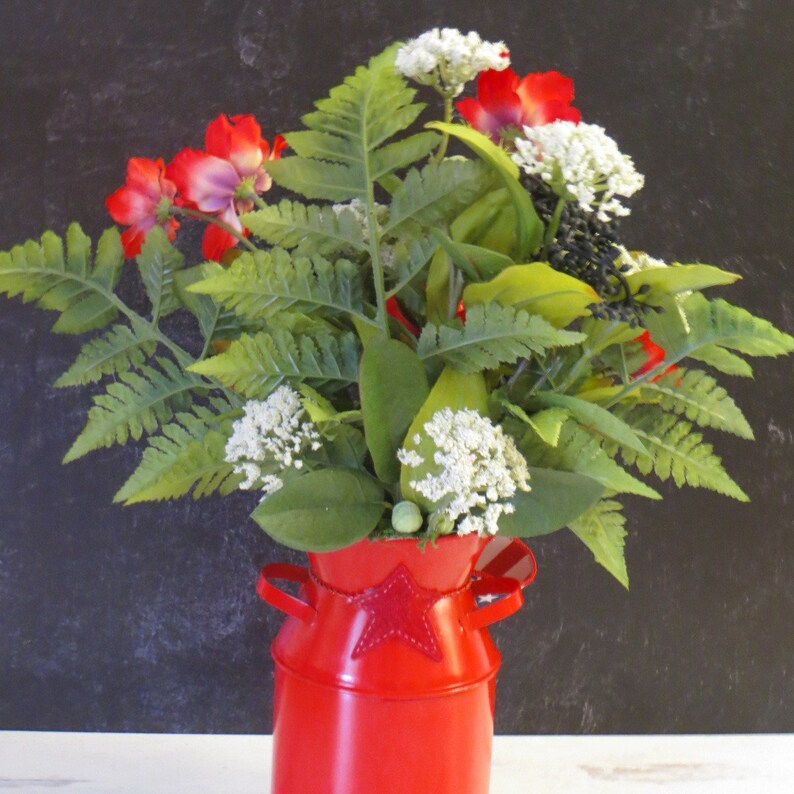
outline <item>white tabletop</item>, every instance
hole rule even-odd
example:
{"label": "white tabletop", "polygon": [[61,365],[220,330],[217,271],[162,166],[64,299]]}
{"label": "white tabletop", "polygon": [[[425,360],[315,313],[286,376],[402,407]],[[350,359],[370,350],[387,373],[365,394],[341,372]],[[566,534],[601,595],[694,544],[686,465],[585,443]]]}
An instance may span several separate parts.
{"label": "white tabletop", "polygon": [[[491,794],[685,794],[792,794],[794,790],[794,734],[786,735],[674,736],[503,736],[495,738]],[[0,793],[7,790],[27,794],[106,794],[269,794],[270,737],[258,736],[0,732]]]}

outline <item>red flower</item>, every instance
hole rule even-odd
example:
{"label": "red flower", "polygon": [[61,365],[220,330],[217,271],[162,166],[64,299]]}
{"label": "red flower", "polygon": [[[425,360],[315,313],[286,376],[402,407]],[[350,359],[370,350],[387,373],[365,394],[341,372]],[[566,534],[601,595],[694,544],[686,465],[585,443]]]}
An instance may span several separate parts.
{"label": "red flower", "polygon": [[[208,125],[205,140],[205,152],[187,148],[177,154],[167,168],[167,174],[176,184],[188,204],[203,212],[213,214],[239,233],[244,233],[238,214],[250,211],[254,205],[254,197],[268,190],[272,181],[263,166],[263,161],[278,159],[286,143],[281,135],[275,137],[272,148],[261,136],[261,128],[252,115],[233,116],[229,120],[223,113]],[[225,250],[235,245],[238,240],[234,235],[213,224],[208,224],[203,237],[203,253],[208,259],[219,260]]]}
{"label": "red flower", "polygon": [[[647,357],[645,362],[639,369],[632,373],[631,378],[637,378],[653,370],[665,360],[666,352],[662,347],[658,345],[651,339],[649,331],[647,330],[633,341],[638,341],[642,343],[643,349]],[[661,373],[652,378],[650,382],[654,382],[664,375],[678,369],[677,364],[672,364]]]}
{"label": "red flower", "polygon": [[393,296],[386,300],[386,312],[396,320],[414,336],[418,337],[420,333],[420,329],[409,319],[403,313],[395,297]]}
{"label": "red flower", "polygon": [[125,256],[129,258],[136,256],[140,251],[144,240],[149,230],[156,225],[163,226],[170,240],[174,239],[179,222],[168,213],[177,191],[176,185],[166,177],[163,159],[132,158],[128,161],[125,185],[106,198],[106,206],[113,220],[120,224],[130,226],[121,236]]}
{"label": "red flower", "polygon": [[494,141],[498,141],[501,130],[509,127],[538,126],[558,120],[578,122],[582,119],[580,111],[570,105],[574,97],[573,80],[556,71],[531,73],[521,78],[510,68],[501,71],[487,70],[480,73],[477,83],[477,98],[465,98],[456,103],[457,110],[477,130],[489,135]]}

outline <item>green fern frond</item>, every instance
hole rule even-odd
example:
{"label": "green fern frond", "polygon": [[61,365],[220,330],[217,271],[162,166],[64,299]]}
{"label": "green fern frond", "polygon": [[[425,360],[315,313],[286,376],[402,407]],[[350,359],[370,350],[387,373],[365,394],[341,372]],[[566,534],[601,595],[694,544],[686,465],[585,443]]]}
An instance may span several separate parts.
{"label": "green fern frond", "polygon": [[384,146],[393,135],[409,127],[416,119],[425,105],[412,102],[416,93],[393,68],[398,45],[394,45],[370,60],[366,67],[360,67],[340,85],[332,89],[328,97],[315,103],[317,109],[302,118],[307,130],[286,134],[287,142],[297,155],[268,163],[268,171],[278,184],[312,199],[322,199],[340,202],[356,198],[366,201],[374,183],[379,179],[424,157],[435,147],[439,139],[435,133],[423,132]]}
{"label": "green fern frond", "polygon": [[256,320],[266,319],[288,310],[295,312],[323,312],[327,315],[342,313],[351,314],[367,322],[372,322],[364,313],[360,272],[354,264],[343,258],[332,264],[317,254],[310,258],[292,258],[284,249],[274,249],[269,252],[260,251],[244,254],[237,258],[229,269],[219,269],[208,279],[199,281],[188,287],[188,291],[211,296],[215,300],[236,311],[241,316]]}
{"label": "green fern frond", "polygon": [[450,159],[437,163],[429,163],[420,170],[414,169],[410,170],[392,196],[388,219],[384,225],[384,233],[392,234],[406,223],[413,222],[429,225],[445,224],[449,219],[456,216],[492,187],[494,178],[487,165],[480,161]]}
{"label": "green fern frond", "polygon": [[721,460],[714,452],[711,444],[704,442],[701,432],[692,432],[692,425],[688,422],[678,420],[677,416],[662,411],[657,405],[642,405],[631,407],[620,406],[614,409],[616,414],[629,424],[644,444],[649,454],[643,455],[621,446],[620,453],[626,464],[635,465],[642,474],[654,473],[664,482],[672,477],[678,487],[685,485],[709,489],[744,502],[749,501],[748,497],[723,468]]}
{"label": "green fern frond", "polygon": [[136,259],[144,286],[152,306],[152,317],[156,320],[180,308],[181,304],[176,291],[174,281],[175,274],[184,267],[184,256],[172,245],[163,229],[159,226],[155,226],[148,233],[139,254]]}
{"label": "green fern frond", "polygon": [[283,381],[305,382],[314,387],[324,386],[330,389],[338,389],[357,381],[360,350],[357,336],[349,331],[334,335],[326,331],[307,334],[293,334],[282,328],[274,328],[269,332],[261,332],[251,336],[245,334],[231,344],[228,351],[190,366],[190,371],[215,378],[247,398],[264,398]]}
{"label": "green fern frond", "polygon": [[426,235],[416,235],[405,233],[392,242],[384,243],[381,248],[381,258],[384,264],[387,286],[386,297],[391,297],[399,293],[419,276],[426,268],[437,247],[436,241]]}
{"label": "green fern frond", "polygon": [[326,256],[334,252],[345,249],[366,250],[360,221],[351,210],[344,208],[337,212],[330,206],[305,205],[296,201],[283,200],[279,204],[270,205],[242,216],[240,221],[260,239],[271,245],[293,250],[299,255],[322,254]]}
{"label": "green fern frond", "polygon": [[715,344],[708,344],[688,353],[688,357],[703,363],[724,374],[742,377],[753,377],[753,370],[750,364],[739,356]]}
{"label": "green fern frond", "polygon": [[[233,491],[242,480],[244,475],[234,473],[232,465],[224,459],[226,442],[231,432],[231,422],[209,408],[194,407],[193,412],[179,412],[171,422],[163,426],[160,433],[150,437],[139,465],[115,496],[114,501],[129,505],[145,501],[156,501],[179,498],[191,492],[194,499],[207,496],[217,491],[224,495]],[[225,410],[221,407],[221,414],[232,409],[228,404]]]}
{"label": "green fern frond", "polygon": [[99,381],[104,376],[124,373],[123,371],[143,366],[145,360],[153,355],[157,342],[148,325],[143,325],[137,332],[124,325],[115,325],[105,334],[86,343],[82,348],[76,360],[55,382],[54,386],[61,387],[82,385]]}
{"label": "green fern frond", "polygon": [[666,364],[674,363],[696,351],[706,347],[712,350],[714,345],[752,356],[778,356],[794,351],[794,337],[779,330],[766,320],[755,316],[743,308],[732,305],[721,299],[709,301],[702,294],[694,292],[681,303],[689,328],[686,327],[676,304],[660,314],[648,313],[645,317],[648,329],[654,341],[666,351]]}
{"label": "green fern frond", "polygon": [[64,462],[70,462],[96,449],[126,442],[130,437],[138,441],[144,433],[153,433],[158,427],[171,418],[175,411],[184,410],[192,404],[194,392],[202,393],[209,387],[199,377],[183,370],[169,359],[158,358],[159,369],[149,366],[140,367],[139,372],[128,371],[120,374],[118,381],[109,383],[105,392],[93,397],[94,406],[90,409],[86,425],[64,458]]}
{"label": "green fern frond", "polygon": [[628,590],[629,584],[625,558],[625,538],[627,533],[624,526],[626,520],[621,511],[622,507],[619,502],[612,500],[601,500],[570,524],[571,531],[590,549],[596,560]]}
{"label": "green fern frond", "polygon": [[46,232],[39,243],[29,241],[6,252],[0,252],[0,291],[12,297],[20,294],[24,302],[36,301],[40,308],[58,311],[62,313],[51,330],[60,333],[76,334],[103,327],[117,318],[118,299],[112,294],[125,258],[117,229],[108,229],[101,237],[92,263],[91,241],[76,223],[67,228],[65,251],[63,239],[51,232]]}
{"label": "green fern frond", "polygon": [[417,351],[420,357],[425,360],[438,357],[461,372],[470,373],[496,368],[503,363],[511,363],[535,353],[544,354],[548,348],[569,346],[583,341],[585,337],[580,333],[556,329],[542,317],[494,303],[471,306],[467,311],[465,325],[460,328],[430,325],[425,326],[419,339]]}
{"label": "green fern frond", "polygon": [[598,438],[580,427],[576,421],[570,420],[563,425],[557,444],[553,447],[544,442],[533,432],[528,433],[521,441],[520,449],[530,465],[579,473],[590,477],[616,493],[631,493],[655,499],[661,498],[657,492],[633,476],[614,461],[602,448]]}
{"label": "green fern frond", "polygon": [[719,385],[715,379],[702,370],[685,370],[679,369],[663,376],[658,381],[645,383],[642,388],[643,399],[649,397],[658,399],[661,408],[682,415],[702,427],[712,427],[748,439],[753,439],[753,432],[741,410],[723,387]]}

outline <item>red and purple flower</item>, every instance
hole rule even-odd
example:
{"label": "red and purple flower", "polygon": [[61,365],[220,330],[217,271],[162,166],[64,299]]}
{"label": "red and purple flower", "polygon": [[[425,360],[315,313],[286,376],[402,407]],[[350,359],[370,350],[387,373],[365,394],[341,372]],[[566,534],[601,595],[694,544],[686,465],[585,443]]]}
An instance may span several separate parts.
{"label": "red and purple flower", "polygon": [[[222,114],[208,125],[205,140],[205,151],[186,148],[177,154],[167,168],[167,175],[176,185],[188,206],[213,215],[240,234],[245,234],[238,215],[252,210],[255,197],[271,188],[271,179],[263,165],[265,161],[278,159],[287,144],[281,135],[275,137],[272,148],[261,135],[261,128],[252,115],[242,115],[229,118]],[[203,237],[202,252],[208,259],[219,260],[224,252],[239,241],[233,234],[214,224],[208,224]]]}
{"label": "red and purple flower", "polygon": [[166,170],[162,159],[132,158],[128,161],[125,185],[106,198],[106,206],[113,220],[120,224],[130,226],[121,235],[125,256],[129,258],[137,256],[150,229],[157,225],[163,227],[172,241],[180,224],[169,213],[177,191],[176,184],[166,177]]}
{"label": "red and purple flower", "polygon": [[538,126],[561,120],[577,123],[581,120],[581,112],[570,104],[574,98],[574,87],[573,80],[556,71],[531,73],[522,78],[510,68],[501,71],[487,70],[480,73],[477,83],[477,97],[462,99],[456,103],[456,108],[472,127],[488,135],[495,141],[499,140],[501,131],[511,127]]}
{"label": "red and purple flower", "polygon": [[[632,374],[632,378],[638,378],[653,370],[665,360],[666,355],[666,351],[652,340],[649,331],[645,330],[641,335],[634,340],[641,343],[646,356],[646,360],[643,365]],[[678,369],[677,364],[672,364],[661,373],[651,378],[651,382],[655,382],[664,375],[669,373]]]}

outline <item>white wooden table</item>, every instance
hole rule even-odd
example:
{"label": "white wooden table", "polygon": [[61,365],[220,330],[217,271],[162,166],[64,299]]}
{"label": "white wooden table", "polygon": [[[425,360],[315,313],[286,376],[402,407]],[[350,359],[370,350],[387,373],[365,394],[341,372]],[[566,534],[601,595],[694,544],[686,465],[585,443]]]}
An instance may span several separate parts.
{"label": "white wooden table", "polygon": [[[745,794],[792,794],[794,790],[794,734],[790,735],[529,737],[502,736],[495,739],[491,794]],[[270,737],[256,736],[0,732],[0,793],[55,794],[269,794]]]}

